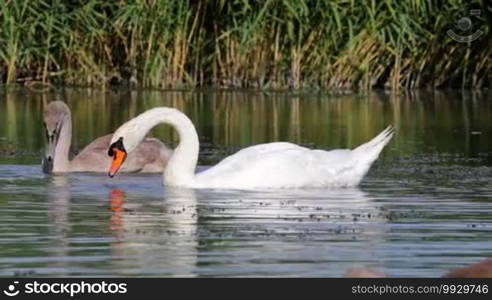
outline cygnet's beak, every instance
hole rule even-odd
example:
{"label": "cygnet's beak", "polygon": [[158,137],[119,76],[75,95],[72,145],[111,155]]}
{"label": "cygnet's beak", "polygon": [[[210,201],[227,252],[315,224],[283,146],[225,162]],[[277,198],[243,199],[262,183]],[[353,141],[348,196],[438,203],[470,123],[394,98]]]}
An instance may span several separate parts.
{"label": "cygnet's beak", "polygon": [[43,172],[47,174],[51,174],[53,170],[54,164],[55,152],[60,136],[60,134],[61,126],[57,126],[57,128],[50,133],[48,129],[45,129],[45,133],[47,138],[47,143],[45,148],[45,152],[44,156],[42,160],[42,168]]}

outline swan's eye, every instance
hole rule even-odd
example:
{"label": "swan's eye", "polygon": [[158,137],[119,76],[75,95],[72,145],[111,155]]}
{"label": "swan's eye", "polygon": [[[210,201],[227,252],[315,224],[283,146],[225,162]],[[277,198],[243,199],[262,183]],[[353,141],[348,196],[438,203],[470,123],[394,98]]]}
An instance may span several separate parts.
{"label": "swan's eye", "polygon": [[114,150],[112,149],[117,149],[125,152],[126,154],[125,146],[124,148],[123,141],[123,137],[120,137],[117,141],[110,145],[108,152],[108,156],[113,156],[114,154]]}

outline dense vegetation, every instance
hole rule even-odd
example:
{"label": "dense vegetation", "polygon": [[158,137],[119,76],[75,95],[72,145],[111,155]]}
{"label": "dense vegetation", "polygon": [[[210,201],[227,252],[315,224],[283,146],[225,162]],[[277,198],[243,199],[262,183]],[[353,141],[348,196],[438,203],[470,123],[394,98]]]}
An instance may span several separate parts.
{"label": "dense vegetation", "polygon": [[58,85],[102,86],[126,84],[142,87],[173,88],[204,86],[237,87],[259,87],[267,89],[296,88],[334,88],[338,89],[384,87],[396,89],[422,87],[467,87],[478,88],[490,85],[492,77],[491,36],[486,13],[473,18],[474,25],[485,33],[472,43],[457,43],[445,33],[455,27],[457,21],[472,8],[483,8],[480,0],[407,0],[403,1],[381,0],[194,0],[121,0],[117,1],[93,0],[1,0],[0,5],[0,79],[5,84],[39,82]]}

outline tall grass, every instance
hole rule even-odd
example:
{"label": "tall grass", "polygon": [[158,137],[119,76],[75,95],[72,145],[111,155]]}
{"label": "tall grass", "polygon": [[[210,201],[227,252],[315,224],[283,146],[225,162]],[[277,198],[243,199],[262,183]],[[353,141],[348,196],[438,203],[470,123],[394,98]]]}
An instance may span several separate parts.
{"label": "tall grass", "polygon": [[90,0],[5,0],[0,2],[0,75],[3,83],[40,82],[44,84],[92,86],[126,85],[157,88],[174,88],[204,86],[237,87],[256,87],[266,89],[304,88],[325,89],[369,89],[375,87],[402,89],[422,87],[458,87],[477,88],[489,86],[492,78],[491,37],[485,14],[473,21],[485,32],[477,41],[466,44],[455,42],[445,32],[454,28],[457,20],[472,8],[480,7],[480,1],[451,0],[445,1],[409,0],[405,1],[377,0],[263,0],[138,0],[116,1]]}

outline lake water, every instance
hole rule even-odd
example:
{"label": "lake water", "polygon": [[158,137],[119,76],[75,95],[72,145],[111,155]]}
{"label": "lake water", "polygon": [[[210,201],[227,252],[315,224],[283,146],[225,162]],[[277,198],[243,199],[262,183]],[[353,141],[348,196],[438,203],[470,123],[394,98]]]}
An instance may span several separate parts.
{"label": "lake water", "polygon": [[[393,276],[438,277],[448,270],[492,256],[492,93],[420,92],[398,95],[384,93],[356,94],[324,94],[262,93],[246,91],[150,92],[67,90],[43,94],[13,90],[0,92],[0,259],[0,276],[241,276],[340,277],[350,267],[365,266]],[[188,114],[197,128],[201,143],[200,166],[205,167],[248,145],[282,140],[322,149],[354,147],[370,139],[390,123],[396,127],[396,134],[358,188],[260,191],[164,189],[161,184],[161,175],[120,175],[112,179],[103,174],[80,173],[63,176],[42,175],[40,164],[44,144],[42,106],[53,99],[65,99],[72,109],[74,128],[72,151],[76,153],[98,136],[109,133],[126,120],[154,106],[174,106]],[[169,145],[177,145],[177,136],[163,124],[151,133]]]}

